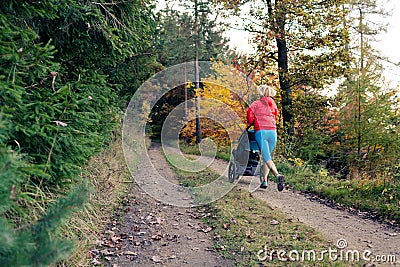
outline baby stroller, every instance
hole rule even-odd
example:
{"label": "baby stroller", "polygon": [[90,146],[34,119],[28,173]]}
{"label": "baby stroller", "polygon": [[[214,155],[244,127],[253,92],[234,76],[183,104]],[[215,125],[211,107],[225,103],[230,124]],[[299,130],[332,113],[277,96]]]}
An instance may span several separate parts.
{"label": "baby stroller", "polygon": [[254,130],[250,130],[246,129],[239,138],[237,148],[233,149],[228,171],[228,181],[232,183],[236,180],[241,176],[254,176],[259,175],[261,181],[263,176],[262,169],[262,158],[260,150],[257,143],[255,139],[255,134]]}

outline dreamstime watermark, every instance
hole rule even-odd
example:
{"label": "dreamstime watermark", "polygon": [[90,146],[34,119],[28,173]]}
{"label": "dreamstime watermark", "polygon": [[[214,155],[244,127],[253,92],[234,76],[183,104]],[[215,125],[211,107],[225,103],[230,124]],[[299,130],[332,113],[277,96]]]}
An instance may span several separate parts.
{"label": "dreamstime watermark", "polygon": [[320,262],[327,261],[334,262],[338,261],[345,262],[359,262],[364,261],[364,262],[387,263],[396,263],[396,255],[391,254],[385,255],[374,255],[371,250],[362,250],[364,251],[348,249],[348,242],[344,239],[338,239],[335,248],[329,247],[328,249],[316,250],[293,250],[287,251],[283,249],[269,249],[266,244],[263,249],[258,251],[257,256],[259,261],[271,261],[275,259],[285,262],[287,261],[300,262]]}

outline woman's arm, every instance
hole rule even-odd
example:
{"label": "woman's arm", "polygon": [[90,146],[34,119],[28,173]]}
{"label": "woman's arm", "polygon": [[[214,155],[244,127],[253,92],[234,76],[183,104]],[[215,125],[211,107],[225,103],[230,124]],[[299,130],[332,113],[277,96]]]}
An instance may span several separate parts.
{"label": "woman's arm", "polygon": [[275,102],[276,101],[271,102],[273,103],[272,106],[272,113],[276,118],[277,116],[279,112],[279,111]]}
{"label": "woman's arm", "polygon": [[248,128],[252,125],[254,124],[255,117],[254,112],[252,107],[250,106],[247,111],[247,128]]}

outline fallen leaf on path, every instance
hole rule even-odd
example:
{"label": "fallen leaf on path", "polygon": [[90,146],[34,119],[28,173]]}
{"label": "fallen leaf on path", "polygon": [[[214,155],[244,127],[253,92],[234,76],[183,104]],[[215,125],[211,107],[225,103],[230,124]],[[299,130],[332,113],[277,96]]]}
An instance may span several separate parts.
{"label": "fallen leaf on path", "polygon": [[114,255],[114,253],[109,251],[108,249],[103,249],[105,250],[101,250],[100,253],[103,255]]}
{"label": "fallen leaf on path", "polygon": [[137,254],[137,253],[130,251],[125,251],[124,254],[127,255],[132,255],[136,256]]}
{"label": "fallen leaf on path", "polygon": [[110,230],[108,230],[105,232],[111,235],[109,236],[115,236],[115,232]]}
{"label": "fallen leaf on path", "polygon": [[117,243],[121,238],[116,236],[112,236],[111,239],[114,243]]}
{"label": "fallen leaf on path", "polygon": [[115,248],[116,246],[115,245],[111,243],[106,241],[106,242],[103,243],[103,246],[106,246],[111,248]]}
{"label": "fallen leaf on path", "polygon": [[98,255],[100,253],[97,249],[93,249],[89,251],[90,255],[93,256]]}
{"label": "fallen leaf on path", "polygon": [[209,213],[207,213],[203,215],[202,218],[206,218],[211,216],[213,214]]}
{"label": "fallen leaf on path", "polygon": [[155,233],[151,238],[154,240],[161,240],[163,236],[161,232],[160,233],[159,231]]}
{"label": "fallen leaf on path", "polygon": [[204,229],[201,230],[205,233],[207,233],[211,231],[212,229],[212,227],[208,227]]}
{"label": "fallen leaf on path", "polygon": [[251,231],[252,230],[248,229],[246,231],[246,238],[251,238]]}
{"label": "fallen leaf on path", "polygon": [[271,220],[270,223],[270,225],[278,225],[279,223],[279,221],[275,220]]}
{"label": "fallen leaf on path", "polygon": [[153,256],[152,259],[153,262],[159,263],[163,262],[163,259],[159,256]]}
{"label": "fallen leaf on path", "polygon": [[181,242],[178,240],[180,237],[180,235],[174,234],[173,236],[169,236],[167,239],[170,241],[175,242]]}
{"label": "fallen leaf on path", "polygon": [[94,265],[97,266],[97,265],[101,265],[102,263],[96,259],[94,259],[90,262]]}
{"label": "fallen leaf on path", "polygon": [[124,239],[128,237],[129,236],[125,233],[120,233],[120,235],[119,235],[121,239]]}
{"label": "fallen leaf on path", "polygon": [[298,235],[293,235],[292,238],[294,240],[299,240],[302,238]]}
{"label": "fallen leaf on path", "polygon": [[225,246],[221,245],[223,246],[217,247],[217,249],[218,251],[225,250]]}

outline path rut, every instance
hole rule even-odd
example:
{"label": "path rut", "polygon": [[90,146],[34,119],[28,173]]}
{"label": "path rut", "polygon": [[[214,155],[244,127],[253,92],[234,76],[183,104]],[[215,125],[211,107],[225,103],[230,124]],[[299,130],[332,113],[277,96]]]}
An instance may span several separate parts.
{"label": "path rut", "polygon": [[[373,254],[368,258],[396,256],[396,265],[400,265],[400,229],[395,227],[356,215],[346,210],[342,210],[330,207],[319,202],[318,198],[309,196],[289,189],[279,192],[275,182],[270,181],[267,189],[259,189],[253,192],[253,195],[265,201],[271,208],[281,210],[289,217],[300,221],[322,233],[330,242],[331,240],[334,248],[338,240],[346,240],[349,250],[357,250],[361,253],[368,250]],[[227,162],[220,159],[215,159],[209,167],[215,172],[221,175],[227,176]],[[259,177],[241,177],[237,185],[248,189],[253,178],[259,180]]]}
{"label": "path rut", "polygon": [[[213,242],[211,234],[211,229],[202,223],[199,218],[199,214],[195,208],[183,208],[161,203],[142,191],[137,185],[133,185],[127,201],[127,206],[123,208],[123,212],[119,214],[109,226],[102,241],[102,248],[96,252],[106,257],[105,266],[121,267],[128,266],[232,266],[231,262],[213,251]],[[164,177],[178,185],[177,177],[161,153],[158,145],[153,145],[148,152],[151,159],[157,170],[162,172]],[[155,183],[154,179],[157,175],[152,168],[141,163],[135,175],[145,176],[149,178],[149,183]],[[176,198],[189,199],[190,195],[183,191]],[[163,192],[163,185],[159,184],[160,192]]]}

